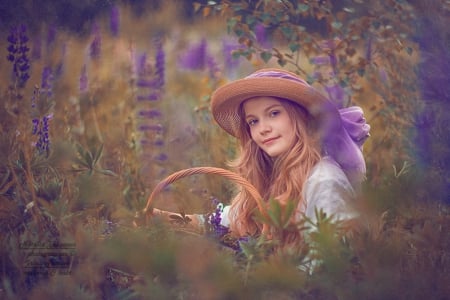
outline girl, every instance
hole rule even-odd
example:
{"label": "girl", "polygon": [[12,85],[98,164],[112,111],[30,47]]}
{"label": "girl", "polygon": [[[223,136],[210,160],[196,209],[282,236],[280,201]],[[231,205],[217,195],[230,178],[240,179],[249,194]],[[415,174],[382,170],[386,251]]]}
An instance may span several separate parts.
{"label": "girl", "polygon": [[[320,210],[338,220],[348,220],[357,216],[354,206],[358,187],[365,175],[365,165],[361,150],[370,128],[365,122],[362,111],[359,107],[354,107],[338,110],[335,105],[294,73],[279,69],[262,69],[244,78],[222,86],[213,93],[211,101],[212,114],[219,125],[228,133],[238,139],[240,147],[239,155],[232,165],[236,172],[255,186],[265,201],[273,198],[283,206],[290,201],[295,201],[296,212],[293,217],[293,222],[301,220],[303,215],[315,221],[315,209]],[[253,217],[258,203],[243,189],[235,197],[223,211],[221,224],[228,227],[233,234],[238,237],[261,233],[262,225]],[[192,216],[191,226],[201,226],[202,220],[200,216]],[[153,209],[152,214],[170,216],[169,212]]]}

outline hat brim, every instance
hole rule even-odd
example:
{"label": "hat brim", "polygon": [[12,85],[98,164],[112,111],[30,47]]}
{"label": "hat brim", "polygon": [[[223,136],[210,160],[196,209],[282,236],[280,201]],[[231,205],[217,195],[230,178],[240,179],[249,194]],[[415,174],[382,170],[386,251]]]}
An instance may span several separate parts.
{"label": "hat brim", "polygon": [[[290,79],[269,77],[247,77],[227,84],[219,88],[212,94],[211,103],[211,110],[214,117],[218,124],[227,132],[231,135],[237,137],[240,131],[241,123],[239,113],[239,108],[242,103],[250,98],[268,96],[280,98],[292,101],[304,107],[313,117],[317,117],[330,109],[330,103],[327,98],[305,82],[295,81]],[[333,115],[337,115],[337,109],[336,112],[332,112]],[[289,74],[294,74],[289,72],[283,71]]]}

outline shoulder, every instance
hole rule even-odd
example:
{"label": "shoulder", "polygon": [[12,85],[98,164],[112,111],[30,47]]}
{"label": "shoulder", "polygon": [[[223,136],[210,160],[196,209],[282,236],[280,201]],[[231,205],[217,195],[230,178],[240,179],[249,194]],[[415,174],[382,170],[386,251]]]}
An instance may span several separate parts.
{"label": "shoulder", "polygon": [[303,191],[306,203],[306,215],[313,218],[315,214],[314,209],[321,209],[329,215],[332,214],[339,219],[346,219],[353,216],[351,205],[356,196],[355,192],[347,177],[339,165],[339,164],[329,157],[324,157],[316,164],[307,180],[306,180]]}
{"label": "shoulder", "polygon": [[315,165],[311,172],[311,173],[308,177],[307,182],[316,181],[325,181],[329,180],[336,181],[341,181],[344,183],[348,183],[350,184],[344,172],[337,162],[329,156],[325,156]]}

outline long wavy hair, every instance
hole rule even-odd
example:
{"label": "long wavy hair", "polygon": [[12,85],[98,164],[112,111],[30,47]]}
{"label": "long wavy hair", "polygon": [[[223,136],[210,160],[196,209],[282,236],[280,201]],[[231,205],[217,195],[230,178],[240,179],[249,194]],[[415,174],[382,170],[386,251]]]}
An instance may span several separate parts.
{"label": "long wavy hair", "polygon": [[[242,129],[238,136],[240,149],[239,156],[229,164],[237,172],[257,188],[264,200],[274,199],[284,205],[289,201],[295,201],[300,212],[304,212],[306,206],[302,194],[303,186],[311,170],[321,158],[320,145],[315,122],[304,108],[289,100],[276,98],[285,108],[292,123],[295,134],[295,139],[289,151],[275,158],[270,157],[252,140],[249,127],[245,122],[243,104],[241,104],[239,111]],[[255,235],[261,232],[262,226],[254,219],[257,203],[246,190],[241,190],[233,199],[230,210],[230,230],[237,236]]]}

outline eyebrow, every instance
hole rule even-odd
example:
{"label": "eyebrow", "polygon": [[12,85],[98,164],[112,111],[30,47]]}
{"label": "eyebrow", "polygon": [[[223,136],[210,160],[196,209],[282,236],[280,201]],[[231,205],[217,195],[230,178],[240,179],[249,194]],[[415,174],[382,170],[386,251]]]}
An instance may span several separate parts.
{"label": "eyebrow", "polygon": [[[280,104],[275,104],[271,105],[264,109],[264,112],[270,111],[272,109],[276,107],[282,107],[282,105]],[[245,115],[245,119],[247,119],[251,117],[257,117],[252,114],[247,114],[249,115]]]}

